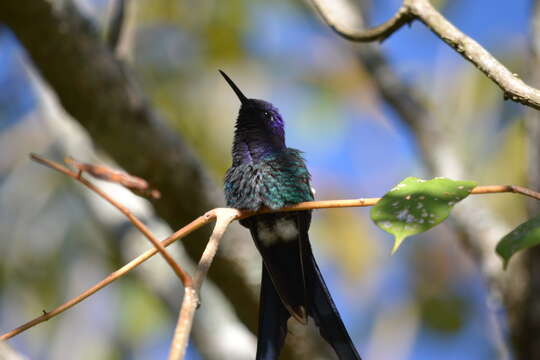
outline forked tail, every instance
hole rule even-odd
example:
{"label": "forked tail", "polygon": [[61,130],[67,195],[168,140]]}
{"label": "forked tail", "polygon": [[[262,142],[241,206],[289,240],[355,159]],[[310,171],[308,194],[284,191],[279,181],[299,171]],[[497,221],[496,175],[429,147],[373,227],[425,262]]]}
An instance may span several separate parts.
{"label": "forked tail", "polygon": [[[321,335],[332,347],[340,360],[362,360],[359,355],[345,327],[323,279],[317,264],[314,258],[308,241],[302,241],[302,258],[306,287],[306,298],[308,302],[306,307],[309,316],[313,318],[319,329]],[[281,350],[287,333],[287,321],[291,315],[284,306],[281,299],[276,291],[265,266],[263,266],[263,271],[261,289],[261,301],[260,306],[258,344],[256,360],[273,360],[278,359]]]}

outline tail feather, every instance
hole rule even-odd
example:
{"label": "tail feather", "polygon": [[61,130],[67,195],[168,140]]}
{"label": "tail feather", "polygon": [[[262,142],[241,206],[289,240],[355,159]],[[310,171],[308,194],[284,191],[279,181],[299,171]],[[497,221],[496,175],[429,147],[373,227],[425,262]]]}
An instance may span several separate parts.
{"label": "tail feather", "polygon": [[308,242],[305,252],[305,259],[307,282],[309,286],[308,290],[311,296],[309,296],[310,302],[309,307],[310,313],[318,327],[321,335],[333,348],[338,356],[342,360],[362,360],[356,349],[351,339],[332,299],[312,253],[311,248]]}
{"label": "tail feather", "polygon": [[262,274],[259,319],[258,342],[257,349],[256,360],[273,360],[277,359],[283,345],[287,332],[287,320],[291,317],[289,313],[282,303],[281,299],[276,291],[265,266],[263,264]]}
{"label": "tail feather", "polygon": [[[245,224],[250,228],[252,235],[264,261],[261,290],[257,360],[274,360],[278,358],[287,333],[287,320],[292,316],[303,324],[308,316],[312,317],[319,329],[321,335],[333,348],[340,360],[361,360],[351,340],[328,290],[313,255],[309,240],[308,231],[311,214],[303,211],[298,213],[260,215]],[[287,238],[279,238],[268,241],[271,235],[258,232],[270,228],[277,236],[286,232],[275,226],[277,219],[289,219],[294,218],[296,226],[296,235],[295,239]]]}

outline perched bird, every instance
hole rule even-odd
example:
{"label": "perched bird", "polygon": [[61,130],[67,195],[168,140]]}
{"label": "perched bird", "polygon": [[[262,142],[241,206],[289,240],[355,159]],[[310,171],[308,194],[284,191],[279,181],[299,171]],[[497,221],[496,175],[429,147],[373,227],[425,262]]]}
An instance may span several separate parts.
{"label": "perched bird", "polygon": [[[322,336],[333,348],[341,360],[360,359],[334,304],[313,256],[308,235],[311,218],[311,211],[300,211],[258,215],[239,221],[242,225],[248,228],[263,259],[257,352],[256,359],[263,360],[277,359],[287,334],[287,321],[291,316],[302,324],[307,324],[308,316],[313,318]],[[232,165],[226,173],[224,187],[227,206],[243,210],[276,209],[314,199],[310,183],[310,176],[300,151],[286,146],[283,120],[277,109],[269,103],[261,100],[247,98],[226,74],[220,72],[241,101],[241,107],[236,124],[232,152]]]}

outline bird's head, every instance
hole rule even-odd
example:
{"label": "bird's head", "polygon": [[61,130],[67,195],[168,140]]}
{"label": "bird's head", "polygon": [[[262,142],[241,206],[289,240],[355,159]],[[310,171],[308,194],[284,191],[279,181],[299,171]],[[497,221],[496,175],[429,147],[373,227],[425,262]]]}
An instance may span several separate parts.
{"label": "bird's head", "polygon": [[239,114],[236,125],[236,135],[239,135],[249,141],[251,136],[259,143],[270,145],[280,149],[285,147],[284,122],[278,110],[270,103],[262,100],[247,98],[238,87],[221,69],[220,72],[239,99],[241,103]]}

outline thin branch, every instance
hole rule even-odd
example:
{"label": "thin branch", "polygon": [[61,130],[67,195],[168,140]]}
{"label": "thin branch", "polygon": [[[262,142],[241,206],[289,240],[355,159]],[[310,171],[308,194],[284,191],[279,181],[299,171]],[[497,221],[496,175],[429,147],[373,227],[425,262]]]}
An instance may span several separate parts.
{"label": "thin branch", "polygon": [[80,162],[70,157],[65,157],[64,162],[78,169],[79,171],[87,173],[95,178],[111,182],[117,183],[135,192],[140,195],[149,196],[154,199],[159,199],[161,196],[160,192],[156,189],[151,188],[147,181],[139,177],[134,176],[125,172],[112,169],[102,165],[98,165]]}
{"label": "thin branch", "polygon": [[338,19],[334,19],[332,15],[334,3],[332,6],[328,6],[328,0],[311,0],[314,7],[329,27],[341,36],[351,41],[360,42],[383,41],[404,25],[409,23],[415,18],[404,5],[398,10],[394,16],[381,25],[368,29],[354,29],[350,28]]}
{"label": "thin branch", "polygon": [[222,208],[213,210],[214,215],[216,216],[216,222],[215,226],[205,250],[201,258],[194,278],[193,287],[186,288],[173,339],[168,360],[176,360],[183,359],[188,343],[194,315],[199,303],[199,294],[202,283],[211,265],[215,255],[219,247],[219,243],[229,224],[240,216],[239,210],[228,208]]}
{"label": "thin branch", "polygon": [[[56,308],[20,326],[13,330],[1,335],[0,340],[6,340],[40,323],[48,320],[56,316],[80,302],[129,272],[153,256],[158,252],[156,248],[151,248],[105,278],[79,295]],[[215,218],[211,212],[199,217],[170,236],[160,243],[165,248],[175,241],[184,237],[194,231],[200,228]]]}
{"label": "thin branch", "polygon": [[[0,340],[6,340],[42,322],[46,321],[70,308],[129,272],[153,256],[159,251],[155,248],[151,248],[131,261],[95,285],[74,298],[51,311],[44,314],[22,325],[11,331],[0,335]],[[359,198],[361,199],[319,201],[305,202],[275,210],[265,209],[256,212],[238,211],[233,220],[238,220],[259,214],[330,208],[361,207],[366,207],[375,205],[381,198]],[[165,248],[175,241],[184,237],[208,223],[216,218],[216,212],[221,209],[215,209],[207,212],[179,230],[160,243]],[[540,200],[540,193],[534,191],[526,188],[510,185],[493,185],[491,186],[477,186],[471,192],[471,194],[511,193],[517,193]],[[199,277],[196,275],[196,283]]]}
{"label": "thin branch", "polygon": [[229,224],[233,221],[241,217],[241,211],[230,208],[219,208],[213,210],[213,213],[216,218],[216,223],[205,250],[201,257],[197,270],[194,277],[193,286],[195,290],[199,291],[203,281],[206,276],[219,246],[219,243]]}
{"label": "thin branch", "polygon": [[185,290],[180,311],[179,314],[178,319],[169,353],[168,360],[172,360],[183,359],[185,355],[193,321],[193,317],[199,303],[199,296],[197,291],[191,287],[187,287]]}
{"label": "thin branch", "polygon": [[[81,294],[51,311],[47,312],[31,321],[11,331],[0,336],[0,340],[6,340],[39,323],[44,322],[70,308],[119,278],[123,276],[153,256],[159,251],[155,247],[148,250],[119,269],[112,273],[107,277]],[[175,241],[182,238],[206,224],[216,217],[211,211],[206,214],[201,216],[179,230],[168,238],[161,242],[162,246],[166,247]]]}
{"label": "thin branch", "polygon": [[504,93],[504,98],[517,102],[535,109],[540,110],[540,90],[528,85],[503,65],[484,48],[474,40],[459,30],[431,5],[430,0],[404,0],[402,6],[392,18],[382,25],[372,29],[366,30],[350,29],[343,25],[343,20],[331,17],[331,7],[323,5],[328,0],[312,0],[313,5],[327,24],[341,36],[351,41],[366,42],[385,39],[404,25],[414,20],[419,20],[430,29],[433,33],[459,53],[463,57],[474,65],[499,87]]}
{"label": "thin branch", "polygon": [[192,282],[191,278],[178,264],[144,224],[125,207],[113,199],[94,185],[82,177],[82,171],[80,168],[78,172],[72,171],[59,164],[41,157],[35,154],[30,154],[31,159],[35,161],[60,172],[78,181],[94,192],[115,207],[127,217],[141,233],[143,233],[160,253],[182,282],[184,286],[189,286]]}
{"label": "thin branch", "polygon": [[477,42],[460,31],[434,8],[428,0],[405,0],[405,2],[412,13],[429,28],[440,38],[455,50],[463,57],[472,63],[491,80],[500,87],[504,94],[504,99],[510,99],[521,104],[532,107],[536,109],[540,109],[540,90],[532,87],[523,82],[516,74],[510,71]]}
{"label": "thin branch", "polygon": [[489,186],[478,186],[473,189],[471,193],[476,195],[494,193],[515,193],[523,195],[540,201],[540,193],[524,187],[516,185],[491,185]]}

